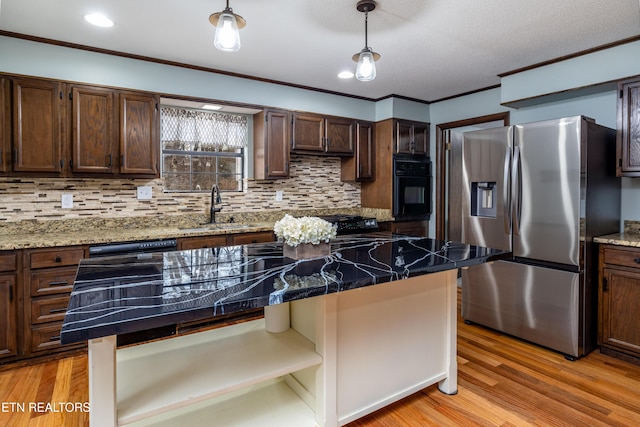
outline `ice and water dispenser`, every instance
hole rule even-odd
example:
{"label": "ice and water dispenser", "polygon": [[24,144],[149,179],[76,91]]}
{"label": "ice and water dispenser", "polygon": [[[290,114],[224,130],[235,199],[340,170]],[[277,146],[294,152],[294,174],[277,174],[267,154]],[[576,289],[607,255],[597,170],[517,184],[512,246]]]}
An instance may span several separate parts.
{"label": "ice and water dispenser", "polygon": [[494,218],[496,217],[496,182],[471,182],[471,216],[487,217]]}

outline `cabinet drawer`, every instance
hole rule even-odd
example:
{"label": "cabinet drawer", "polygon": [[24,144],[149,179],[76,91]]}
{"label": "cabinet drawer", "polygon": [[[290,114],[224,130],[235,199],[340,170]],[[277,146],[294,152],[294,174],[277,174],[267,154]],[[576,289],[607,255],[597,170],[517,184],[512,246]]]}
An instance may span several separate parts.
{"label": "cabinet drawer", "polygon": [[34,299],[31,302],[31,324],[37,324],[56,321],[63,321],[70,297],[70,296],[49,297]]}
{"label": "cabinet drawer", "polygon": [[84,256],[84,248],[58,248],[56,249],[41,251],[35,251],[30,253],[29,262],[30,269],[34,269],[52,267],[70,266],[72,265],[77,266],[79,262]]}
{"label": "cabinet drawer", "polygon": [[179,240],[179,250],[185,250],[207,248],[212,248],[216,247],[227,246],[228,242],[227,235],[223,236],[207,236],[187,238]]}
{"label": "cabinet drawer", "polygon": [[43,326],[36,326],[31,329],[31,352],[35,353],[36,352],[48,351],[62,347],[60,340],[60,335],[62,326],[62,322],[58,322],[51,324],[47,324]]}
{"label": "cabinet drawer", "polygon": [[0,254],[0,272],[13,271],[17,270],[16,269],[17,262],[16,261],[16,254],[14,253],[11,253],[7,254]]}
{"label": "cabinet drawer", "polygon": [[272,242],[275,240],[272,232],[264,232],[262,233],[249,233],[233,236],[233,245],[241,245],[246,244],[268,242]]}
{"label": "cabinet drawer", "polygon": [[71,292],[77,271],[77,267],[69,267],[36,271],[30,273],[30,292],[31,296],[50,295],[54,294],[67,293]]}
{"label": "cabinet drawer", "polygon": [[626,249],[619,248],[605,247],[604,250],[604,257],[603,259],[604,263],[636,268],[640,268],[640,250]]}

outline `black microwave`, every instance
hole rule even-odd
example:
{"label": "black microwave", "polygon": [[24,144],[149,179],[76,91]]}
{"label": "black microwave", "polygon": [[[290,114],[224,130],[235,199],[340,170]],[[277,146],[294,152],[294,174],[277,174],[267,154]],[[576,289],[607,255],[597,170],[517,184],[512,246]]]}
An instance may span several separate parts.
{"label": "black microwave", "polygon": [[393,215],[397,221],[420,220],[429,220],[432,211],[431,196],[432,168],[432,162],[428,156],[405,156],[395,155],[393,161]]}

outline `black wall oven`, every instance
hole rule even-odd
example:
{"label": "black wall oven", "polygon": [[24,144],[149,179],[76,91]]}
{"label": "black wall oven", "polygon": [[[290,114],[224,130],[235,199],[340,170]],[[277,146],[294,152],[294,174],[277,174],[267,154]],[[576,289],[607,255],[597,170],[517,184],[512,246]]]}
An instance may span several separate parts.
{"label": "black wall oven", "polygon": [[422,220],[429,220],[432,211],[431,196],[432,168],[432,162],[428,156],[405,155],[395,155],[393,161],[393,215],[397,221]]}

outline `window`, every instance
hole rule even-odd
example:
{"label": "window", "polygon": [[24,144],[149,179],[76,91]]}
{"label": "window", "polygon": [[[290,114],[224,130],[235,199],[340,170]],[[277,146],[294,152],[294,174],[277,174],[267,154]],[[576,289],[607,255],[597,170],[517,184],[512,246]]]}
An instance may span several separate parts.
{"label": "window", "polygon": [[222,113],[171,107],[161,107],[161,118],[162,174],[164,180],[164,190],[170,192],[209,192],[213,184],[217,184],[221,191],[242,191],[244,164],[244,151],[248,144],[248,131],[247,116],[236,114]]}

